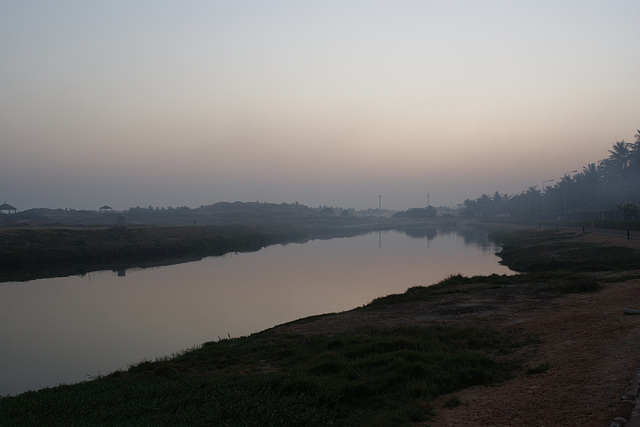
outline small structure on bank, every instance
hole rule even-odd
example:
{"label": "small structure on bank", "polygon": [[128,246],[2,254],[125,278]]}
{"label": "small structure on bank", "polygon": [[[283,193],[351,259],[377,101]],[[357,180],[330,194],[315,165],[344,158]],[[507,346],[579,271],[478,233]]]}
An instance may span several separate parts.
{"label": "small structure on bank", "polygon": [[5,213],[5,211],[9,214],[14,213],[14,215],[17,211],[17,208],[14,207],[10,205],[5,202],[1,205],[0,206],[0,213]]}
{"label": "small structure on bank", "polygon": [[113,208],[108,205],[105,205],[101,207],[100,206],[99,211],[101,213],[109,212],[113,211]]}

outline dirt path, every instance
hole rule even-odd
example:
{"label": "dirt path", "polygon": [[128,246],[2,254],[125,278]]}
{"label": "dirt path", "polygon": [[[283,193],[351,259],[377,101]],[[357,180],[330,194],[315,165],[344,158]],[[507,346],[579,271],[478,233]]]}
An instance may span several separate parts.
{"label": "dirt path", "polygon": [[[409,324],[456,324],[495,328],[509,333],[534,335],[543,342],[528,345],[519,350],[528,367],[548,366],[544,372],[536,374],[519,373],[510,381],[491,387],[473,387],[454,394],[463,402],[457,408],[447,409],[441,405],[452,395],[443,396],[433,403],[435,417],[426,425],[437,426],[608,426],[620,411],[621,397],[640,362],[640,316],[623,314],[623,308],[640,309],[640,276],[640,272],[627,272],[639,278],[615,283],[604,284],[604,289],[595,293],[564,296],[551,299],[537,299],[518,293],[517,286],[485,290],[434,302],[415,302],[374,309],[360,309],[320,318],[311,322],[282,325],[274,331],[309,333],[328,333],[359,326],[391,326]],[[576,239],[640,248],[640,242],[606,236],[576,235]]]}
{"label": "dirt path", "polygon": [[442,408],[442,404],[450,395],[435,401],[436,416],[430,423],[435,426],[478,426],[501,425],[570,426],[607,426],[617,414],[621,396],[640,361],[640,316],[623,315],[623,307],[640,307],[640,280],[609,284],[604,290],[594,294],[567,296],[512,319],[506,318],[492,326],[505,330],[513,330],[532,333],[541,339],[542,343],[534,349],[527,349],[531,368],[547,363],[549,367],[545,373],[531,375],[521,374],[512,380],[494,387],[479,387],[468,389],[456,394],[463,404],[451,410]]}

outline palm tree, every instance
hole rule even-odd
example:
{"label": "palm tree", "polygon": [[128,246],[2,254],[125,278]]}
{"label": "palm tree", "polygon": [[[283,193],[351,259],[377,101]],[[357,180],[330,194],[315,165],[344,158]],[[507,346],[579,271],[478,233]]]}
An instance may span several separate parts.
{"label": "palm tree", "polygon": [[632,181],[637,183],[640,179],[640,130],[638,130],[638,134],[635,135],[635,142],[629,145],[629,151],[630,149],[629,158],[629,162],[628,166]]}
{"label": "palm tree", "polygon": [[579,182],[580,186],[579,192],[581,193],[581,197],[583,201],[583,209],[589,207],[596,212],[599,207],[599,194],[600,190],[599,188],[603,172],[602,168],[594,162],[584,166],[581,174],[576,177],[576,182]]}
{"label": "palm tree", "polygon": [[613,145],[612,150],[607,150],[610,154],[609,158],[611,158],[621,163],[625,163],[627,162],[631,144],[627,143],[624,140],[615,142]]}
{"label": "palm tree", "polygon": [[539,197],[541,193],[541,191],[537,189],[537,186],[530,186],[527,191],[526,193],[528,196]]}
{"label": "palm tree", "polygon": [[610,154],[607,160],[606,166],[610,169],[608,173],[613,174],[614,179],[618,180],[623,183],[625,182],[627,168],[629,164],[632,144],[626,142],[623,140],[613,144],[612,150],[607,150]]}
{"label": "palm tree", "polygon": [[596,163],[589,163],[588,165],[583,167],[583,171],[582,174],[585,178],[587,181],[591,181],[592,182],[597,179],[600,175],[600,170],[599,172],[597,165],[596,167]]}
{"label": "palm tree", "polygon": [[531,214],[532,211],[538,212],[537,207],[541,194],[541,191],[537,189],[537,186],[530,186],[527,190],[525,194],[527,198],[527,216],[529,219],[532,215]]}

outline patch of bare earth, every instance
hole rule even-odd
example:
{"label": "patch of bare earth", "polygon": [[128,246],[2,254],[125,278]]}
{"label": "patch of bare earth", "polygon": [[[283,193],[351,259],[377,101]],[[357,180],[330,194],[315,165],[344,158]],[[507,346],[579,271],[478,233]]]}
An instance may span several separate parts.
{"label": "patch of bare earth", "polygon": [[[640,316],[623,314],[623,308],[640,309],[640,278],[621,282],[603,284],[603,289],[595,293],[570,295],[553,298],[535,297],[518,291],[517,285],[443,297],[437,301],[404,303],[380,308],[366,308],[279,326],[273,332],[316,333],[331,333],[356,327],[441,324],[468,325],[498,329],[510,334],[530,334],[540,339],[521,348],[516,355],[525,361],[525,369],[509,381],[489,387],[473,387],[455,393],[462,403],[453,409],[446,409],[442,405],[452,395],[442,396],[432,404],[436,415],[425,425],[440,426],[608,426],[619,411],[620,399],[640,361]],[[632,246],[640,249],[640,242],[592,235],[577,235],[577,239]],[[542,373],[526,374],[526,367],[548,366]]]}

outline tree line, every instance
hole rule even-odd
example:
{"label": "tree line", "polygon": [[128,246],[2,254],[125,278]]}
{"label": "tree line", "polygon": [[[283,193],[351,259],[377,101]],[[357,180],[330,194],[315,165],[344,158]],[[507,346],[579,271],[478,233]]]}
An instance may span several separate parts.
{"label": "tree line", "polygon": [[464,200],[462,215],[470,217],[512,217],[528,220],[544,220],[555,219],[578,220],[619,219],[637,219],[640,205],[640,129],[633,143],[617,140],[608,151],[608,157],[583,167],[581,171],[575,170],[556,179],[542,182],[544,187],[533,186],[515,195],[501,194],[497,191],[491,196],[484,194],[474,200]]}

